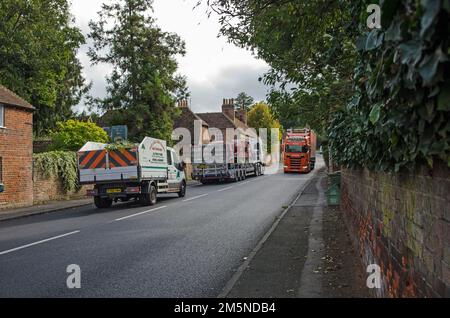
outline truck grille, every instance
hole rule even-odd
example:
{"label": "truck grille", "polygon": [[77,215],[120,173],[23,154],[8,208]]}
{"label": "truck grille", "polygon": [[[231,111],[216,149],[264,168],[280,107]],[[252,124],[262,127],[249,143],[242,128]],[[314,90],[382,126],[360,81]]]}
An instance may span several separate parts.
{"label": "truck grille", "polygon": [[300,168],[301,166],[301,160],[300,158],[298,159],[291,159],[291,166],[294,168]]}

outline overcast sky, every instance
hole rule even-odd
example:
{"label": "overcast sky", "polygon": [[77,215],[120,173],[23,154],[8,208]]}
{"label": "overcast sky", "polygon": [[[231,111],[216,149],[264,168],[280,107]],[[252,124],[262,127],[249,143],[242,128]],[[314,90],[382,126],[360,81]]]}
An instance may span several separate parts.
{"label": "overcast sky", "polygon": [[[255,58],[247,51],[228,44],[225,38],[217,38],[219,27],[218,18],[215,14],[208,18],[205,13],[205,7],[192,10],[197,0],[154,0],[154,16],[157,20],[157,24],[164,31],[177,33],[186,43],[187,53],[185,57],[178,57],[180,74],[187,76],[188,84],[191,94],[192,109],[197,112],[210,112],[219,111],[223,98],[232,98],[242,91],[246,92],[257,100],[265,100],[267,88],[257,80],[268,68],[265,62]],[[82,47],[79,53],[79,57],[83,65],[86,78],[94,83],[91,93],[94,97],[103,97],[105,93],[105,76],[109,73],[111,66],[105,65],[91,66],[86,54],[89,43]],[[95,19],[102,3],[109,0],[72,0],[72,12],[78,25],[86,36],[89,31],[88,24],[90,20]],[[83,109],[83,105],[79,105],[78,110]]]}

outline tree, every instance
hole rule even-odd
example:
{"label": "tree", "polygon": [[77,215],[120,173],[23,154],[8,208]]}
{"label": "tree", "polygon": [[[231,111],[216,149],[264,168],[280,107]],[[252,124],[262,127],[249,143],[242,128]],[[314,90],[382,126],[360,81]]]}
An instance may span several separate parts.
{"label": "tree", "polygon": [[[279,115],[283,125],[289,126],[306,121],[305,114],[309,117],[307,121],[318,133],[326,130],[333,111],[343,108],[352,93],[352,76],[355,64],[356,50],[353,42],[356,32],[352,2],[343,0],[334,1],[324,0],[288,0],[284,1],[262,0],[207,0],[211,9],[220,14],[221,29],[220,35],[226,36],[231,42],[241,47],[249,49],[260,58],[266,61],[272,67],[261,79],[264,83],[272,87],[269,99],[277,115]],[[320,120],[313,120],[314,114],[319,114]],[[316,17],[319,12],[320,18]]]}
{"label": "tree", "polygon": [[273,114],[269,105],[263,102],[259,102],[252,107],[248,113],[248,126],[258,130],[261,128],[265,128],[269,129],[276,128],[282,128],[279,122]]}
{"label": "tree", "polygon": [[253,97],[250,96],[244,92],[242,92],[238,94],[238,95],[235,99],[235,106],[239,108],[243,108],[243,109],[247,110],[249,109],[252,104],[253,106],[254,101]]}
{"label": "tree", "polygon": [[85,122],[76,120],[69,120],[65,122],[59,122],[55,131],[51,133],[53,150],[70,151],[77,151],[85,144],[90,141],[93,142],[107,143],[109,140],[107,133],[100,127],[94,123],[89,121]]}
{"label": "tree", "polygon": [[[274,115],[271,110],[270,106],[265,103],[261,102],[255,104],[248,113],[248,123],[249,127],[254,128],[258,133],[261,128],[267,129],[268,146],[271,145],[271,130],[273,128],[282,130],[280,123]],[[271,151],[271,147],[269,146],[267,150],[269,152]],[[280,138],[282,137],[282,133],[280,131]]]}
{"label": "tree", "polygon": [[107,98],[97,100],[98,107],[105,111],[115,111],[123,116],[121,124],[127,124],[129,128],[130,139],[138,140],[148,136],[169,140],[171,136],[173,125],[173,119],[177,116],[176,99],[186,97],[187,91],[185,78],[175,74],[177,67],[175,55],[185,55],[185,45],[178,35],[164,32],[155,25],[155,21],[149,14],[152,10],[152,0],[116,0],[109,4],[103,4],[102,9],[99,13],[99,22],[90,21],[91,32],[89,36],[93,41],[93,45],[89,50],[89,55],[93,64],[102,63],[110,64],[113,68],[113,72],[107,79]]}
{"label": "tree", "polygon": [[21,0],[1,0],[0,8],[0,83],[9,88],[35,106],[37,110],[34,115],[34,130],[37,135],[41,135],[55,127],[57,122],[71,118],[73,114],[72,109],[89,89],[82,74],[82,67],[76,56],[77,50],[84,42],[84,38],[80,30],[73,26],[73,20],[70,14],[70,8],[68,0],[37,0],[33,1]]}

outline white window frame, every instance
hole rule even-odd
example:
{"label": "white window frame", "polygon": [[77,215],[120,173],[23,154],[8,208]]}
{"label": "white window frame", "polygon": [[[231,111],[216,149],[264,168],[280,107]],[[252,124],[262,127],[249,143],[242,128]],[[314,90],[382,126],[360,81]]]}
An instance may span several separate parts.
{"label": "white window frame", "polygon": [[4,105],[0,103],[0,128],[5,128],[5,109],[6,109]]}

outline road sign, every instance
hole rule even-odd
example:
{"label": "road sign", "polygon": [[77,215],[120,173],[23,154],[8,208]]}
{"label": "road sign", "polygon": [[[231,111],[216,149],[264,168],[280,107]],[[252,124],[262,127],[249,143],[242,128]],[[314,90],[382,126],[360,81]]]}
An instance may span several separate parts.
{"label": "road sign", "polygon": [[121,125],[119,126],[105,127],[103,128],[110,138],[111,142],[118,142],[123,141],[128,139],[128,127],[125,125]]}
{"label": "road sign", "polygon": [[111,139],[113,142],[124,141],[128,139],[128,129],[126,125],[121,125],[123,126],[115,126],[111,127]]}

